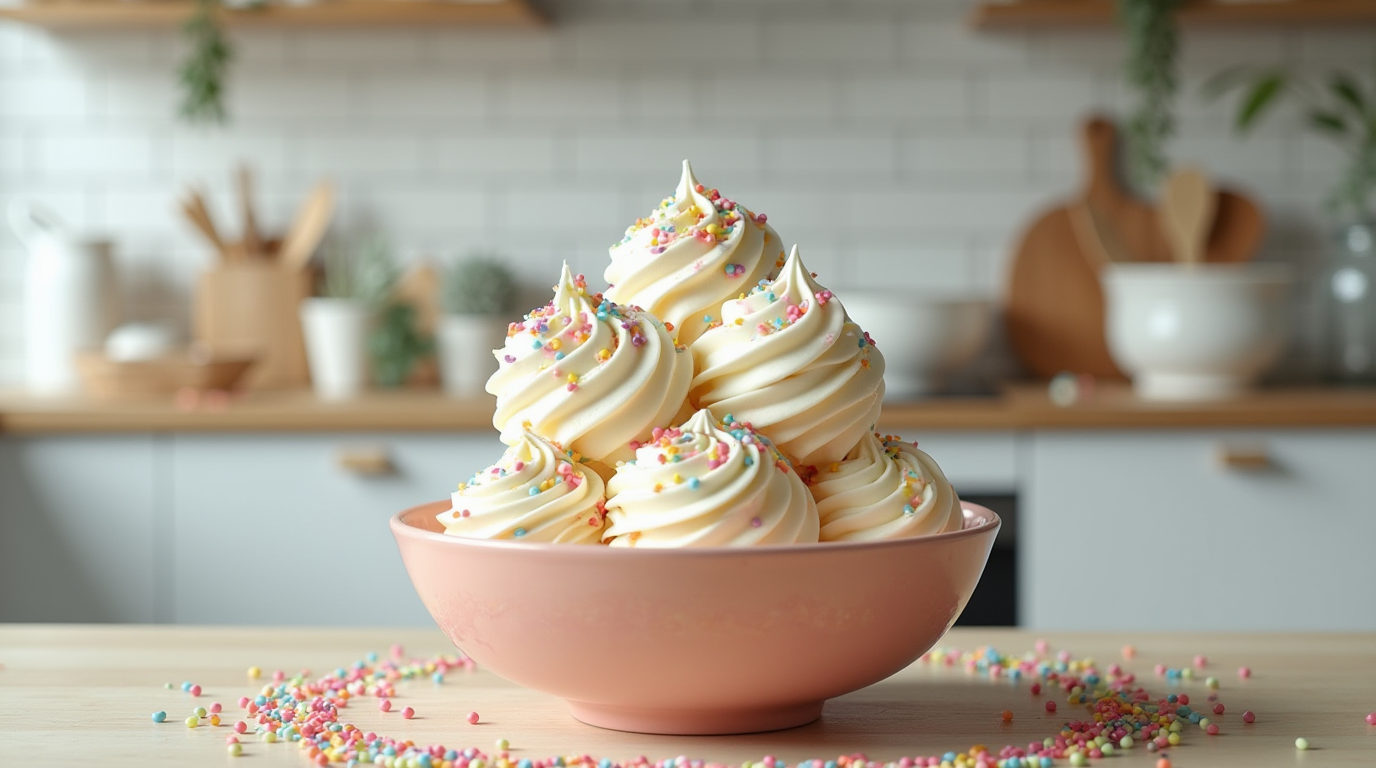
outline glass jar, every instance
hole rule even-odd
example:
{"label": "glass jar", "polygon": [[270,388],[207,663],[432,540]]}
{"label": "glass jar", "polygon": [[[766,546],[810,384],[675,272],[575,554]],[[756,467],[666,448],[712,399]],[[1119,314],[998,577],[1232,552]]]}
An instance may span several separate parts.
{"label": "glass jar", "polygon": [[1326,377],[1339,383],[1376,383],[1376,222],[1369,221],[1349,225],[1340,229],[1329,251],[1327,261],[1317,286],[1322,323],[1323,363]]}

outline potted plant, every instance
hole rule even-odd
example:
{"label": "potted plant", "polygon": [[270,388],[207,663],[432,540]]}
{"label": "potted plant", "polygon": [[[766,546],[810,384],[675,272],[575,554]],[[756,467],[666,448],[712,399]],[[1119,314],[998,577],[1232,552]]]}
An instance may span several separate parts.
{"label": "potted plant", "polygon": [[380,240],[373,239],[353,248],[338,246],[325,251],[321,296],[304,300],[300,311],[313,389],[322,399],[345,399],[358,395],[366,387],[369,366],[368,339],[375,314],[388,300],[400,272],[390,251]]}
{"label": "potted plant", "polygon": [[1118,0],[1118,19],[1126,38],[1126,55],[1124,74],[1128,85],[1135,93],[1136,103],[1127,121],[1126,162],[1130,179],[1140,191],[1155,191],[1169,166],[1164,147],[1175,131],[1175,100],[1177,89],[1178,32],[1175,14],[1181,0]]}
{"label": "potted plant", "polygon": [[515,306],[516,283],[510,271],[498,259],[487,256],[472,256],[455,262],[445,272],[441,293],[441,303],[444,313],[438,328],[438,353],[442,386],[448,395],[463,397],[481,393],[487,379],[497,368],[493,350],[501,346],[508,317]]}
{"label": "potted plant", "polygon": [[1301,103],[1308,128],[1339,145],[1349,160],[1330,192],[1327,205],[1338,224],[1325,265],[1314,286],[1320,329],[1323,373],[1329,378],[1344,383],[1376,383],[1376,212],[1372,211],[1376,196],[1376,87],[1364,89],[1359,78],[1349,71],[1332,71],[1321,83],[1277,69],[1263,70],[1240,66],[1220,73],[1205,86],[1214,97],[1232,91],[1242,91],[1234,122],[1237,131],[1245,135],[1283,97]]}

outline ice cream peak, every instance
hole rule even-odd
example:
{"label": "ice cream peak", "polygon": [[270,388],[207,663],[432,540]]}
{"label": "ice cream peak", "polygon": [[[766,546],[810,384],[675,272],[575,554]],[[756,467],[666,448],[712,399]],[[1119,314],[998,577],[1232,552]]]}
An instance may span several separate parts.
{"label": "ice cream peak", "polygon": [[840,461],[876,423],[883,395],[884,360],[868,335],[848,318],[841,303],[806,269],[795,246],[776,280],[758,283],[747,295],[723,303],[720,320],[691,346],[696,373],[689,395],[694,407],[705,407],[753,424],[801,466]]}
{"label": "ice cream peak", "polygon": [[528,431],[523,431],[497,463],[475,474],[459,486],[452,496],[452,508],[437,517],[447,533],[463,537],[561,543],[599,543],[603,525],[605,495],[603,481],[595,472],[579,463],[579,456]]}
{"label": "ice cream peak", "polygon": [[664,320],[682,344],[690,344],[714,321],[722,302],[773,274],[783,261],[782,243],[763,214],[756,214],[697,181],[686,159],[676,194],[663,200],[655,210],[629,227],[621,241],[610,248],[611,263],[604,274],[611,286],[605,294],[614,301],[642,307]]}
{"label": "ice cream peak", "polygon": [[614,546],[643,547],[730,546],[817,542],[818,522],[815,505],[799,477],[766,437],[730,417],[718,422],[708,410],[700,410],[678,428],[656,429],[648,442],[638,448],[635,460],[621,465],[608,485],[608,526],[603,535]]}
{"label": "ice cream peak", "polygon": [[960,529],[963,518],[959,498],[934,460],[914,443],[905,442],[896,436],[881,437],[877,434],[868,434],[844,459],[814,469],[808,479],[809,487],[817,504],[821,521],[820,539],[824,541],[864,541],[912,537]]}
{"label": "ice cream peak", "polygon": [[631,441],[647,439],[654,425],[670,423],[685,409],[686,393],[692,374],[691,355],[674,344],[663,324],[650,313],[619,305],[598,294],[588,294],[584,276],[574,276],[566,263],[552,301],[509,326],[505,346],[495,352],[500,367],[487,382],[487,391],[498,398],[493,424],[501,431],[502,441],[512,445],[525,429],[578,451],[594,461],[611,463],[632,458]]}

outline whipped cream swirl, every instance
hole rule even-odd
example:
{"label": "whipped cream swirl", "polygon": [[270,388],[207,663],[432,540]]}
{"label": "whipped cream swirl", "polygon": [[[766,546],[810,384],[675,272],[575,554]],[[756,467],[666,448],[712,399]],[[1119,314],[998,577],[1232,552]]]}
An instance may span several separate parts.
{"label": "whipped cream swirl", "polygon": [[605,295],[617,303],[645,308],[672,328],[679,343],[689,346],[714,320],[723,301],[746,292],[759,281],[772,276],[784,260],[783,244],[763,214],[755,214],[697,182],[686,159],[675,196],[666,199],[652,212],[628,228],[622,241],[610,248],[611,263],[603,274],[610,286]]}
{"label": "whipped cream swirl", "polygon": [[607,527],[602,536],[613,546],[646,547],[737,546],[817,542],[819,525],[816,507],[803,482],[768,440],[744,424],[717,421],[710,412],[702,409],[679,428],[656,429],[650,442],[637,449],[635,461],[621,465],[608,485]]}
{"label": "whipped cream swirl", "polygon": [[503,539],[537,542],[599,544],[604,522],[604,484],[600,477],[558,446],[526,430],[496,464],[475,474],[452,494],[452,508],[437,517],[448,534],[470,538]]}
{"label": "whipped cream swirl", "polygon": [[961,529],[963,516],[958,496],[934,460],[925,452],[895,436],[882,437],[870,433],[841,461],[818,467],[809,480],[809,486],[817,505],[821,521],[820,540],[825,541],[871,541],[912,537]]}
{"label": "whipped cream swirl", "polygon": [[632,458],[631,440],[647,440],[653,427],[674,422],[686,408],[686,394],[692,373],[691,355],[675,345],[661,322],[649,313],[616,305],[599,294],[588,295],[583,276],[573,277],[566,263],[552,301],[509,326],[505,347],[494,352],[500,367],[486,383],[486,391],[498,397],[493,422],[505,444],[514,445],[526,429],[578,452],[589,459],[610,464]]}
{"label": "whipped cream swirl", "polygon": [[806,270],[795,246],[776,280],[756,286],[747,297],[724,302],[720,320],[691,346],[696,372],[689,395],[692,406],[710,408],[714,413],[754,425],[799,465],[829,464],[844,457],[872,429],[879,415],[884,391],[884,360],[868,335],[846,315],[843,305]]}

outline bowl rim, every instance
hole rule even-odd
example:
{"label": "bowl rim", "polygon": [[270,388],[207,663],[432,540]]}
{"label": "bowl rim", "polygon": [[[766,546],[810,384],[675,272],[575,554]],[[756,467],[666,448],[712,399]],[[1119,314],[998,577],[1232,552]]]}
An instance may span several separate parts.
{"label": "bowl rim", "polygon": [[469,538],[425,530],[406,522],[405,518],[430,509],[452,504],[452,500],[438,500],[411,507],[393,514],[389,519],[389,527],[398,541],[405,538],[417,541],[443,542],[445,546],[472,547],[506,552],[557,553],[575,557],[680,559],[738,557],[745,555],[767,557],[880,550],[909,547],[983,536],[998,531],[1002,524],[1001,518],[990,508],[964,501],[960,501],[965,520],[984,518],[975,525],[957,530],[915,537],[874,541],[826,542],[802,544],[781,544],[738,547],[625,548]]}

